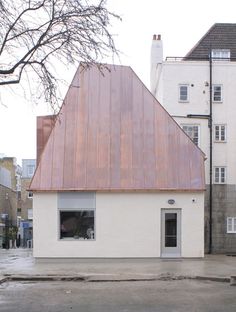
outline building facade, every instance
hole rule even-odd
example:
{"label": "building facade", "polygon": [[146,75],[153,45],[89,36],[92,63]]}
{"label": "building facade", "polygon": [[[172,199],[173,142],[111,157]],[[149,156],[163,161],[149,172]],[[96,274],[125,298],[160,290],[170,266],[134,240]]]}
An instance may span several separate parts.
{"label": "building facade", "polygon": [[21,201],[20,214],[20,226],[19,235],[20,233],[21,246],[26,247],[32,247],[33,231],[33,203],[32,205],[33,197],[33,193],[29,190],[29,186],[35,171],[36,167],[36,160],[34,159],[22,159],[22,165],[21,188]]}
{"label": "building facade", "polygon": [[9,248],[9,239],[15,240],[17,232],[18,220],[17,215],[18,217],[19,201],[20,196],[21,174],[21,169],[16,162],[16,158],[12,157],[8,157],[2,156],[0,159],[0,247]]}
{"label": "building facade", "polygon": [[236,24],[215,24],[210,29],[185,57],[169,57],[163,60],[163,47],[160,35],[153,37],[151,57],[151,91],[158,100],[162,104],[181,127],[204,152],[207,157],[205,169],[206,175],[205,228],[205,251],[216,253],[236,253],[236,134],[236,90],[235,86],[236,76]]}
{"label": "building facade", "polygon": [[205,155],[189,138],[146,88],[130,67],[122,66],[106,65],[103,75],[95,65],[84,70],[83,63],[78,69],[68,91],[60,112],[57,118],[39,117],[37,122],[38,144],[38,165],[30,187],[33,192],[34,228],[34,254],[35,258],[76,257],[193,257],[204,257],[204,192],[205,188],[204,167]]}

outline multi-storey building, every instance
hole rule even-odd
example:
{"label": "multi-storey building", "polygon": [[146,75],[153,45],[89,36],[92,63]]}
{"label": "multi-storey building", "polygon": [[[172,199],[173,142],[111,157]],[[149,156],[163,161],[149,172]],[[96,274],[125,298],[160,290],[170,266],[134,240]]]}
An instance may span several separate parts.
{"label": "multi-storey building", "polygon": [[[151,91],[154,95],[183,129],[205,153],[207,158],[205,172],[206,176],[205,217],[205,239],[206,251],[218,253],[231,253],[236,252],[236,104],[236,24],[226,24],[216,23],[209,30],[191,50],[185,57],[168,57],[163,61],[163,50],[161,36],[154,35],[152,44],[151,59]],[[194,158],[192,164],[194,167]]]}
{"label": "multi-storey building", "polygon": [[12,157],[6,157],[2,156],[0,159],[0,247],[8,247],[8,242],[5,238],[6,236],[11,237],[11,232],[16,234],[17,228],[17,211],[19,202],[20,192],[20,185],[21,169],[16,163],[16,158]]}
{"label": "multi-storey building", "polygon": [[22,159],[22,166],[21,189],[21,203],[20,214],[21,220],[20,225],[20,229],[21,245],[25,247],[27,246],[28,242],[32,240],[32,236],[33,232],[32,223],[33,218],[32,199],[33,195],[31,191],[30,193],[28,190],[30,183],[35,171],[36,167],[36,160],[34,159]]}

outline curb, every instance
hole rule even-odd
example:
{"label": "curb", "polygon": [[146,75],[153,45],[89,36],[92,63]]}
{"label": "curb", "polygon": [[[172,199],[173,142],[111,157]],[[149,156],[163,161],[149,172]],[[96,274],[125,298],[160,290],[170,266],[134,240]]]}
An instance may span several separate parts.
{"label": "curb", "polygon": [[224,282],[229,283],[231,279],[226,277],[222,277],[206,276],[196,276],[195,279],[198,280],[214,281],[215,282]]}
{"label": "curb", "polygon": [[0,277],[0,284],[7,282],[13,282],[11,281],[21,282],[23,281],[28,282],[32,281],[36,282],[51,281],[66,281],[89,282],[123,282],[156,281],[176,281],[189,279],[190,280],[197,280],[219,282],[230,283],[231,279],[226,277],[206,276],[189,276],[175,275],[167,273],[168,274],[163,274],[155,276],[145,275],[141,276],[132,276],[110,275],[81,275],[77,276],[63,275],[22,275],[6,274],[2,277]]}
{"label": "curb", "polygon": [[0,285],[7,281],[8,281],[8,277],[0,277]]}

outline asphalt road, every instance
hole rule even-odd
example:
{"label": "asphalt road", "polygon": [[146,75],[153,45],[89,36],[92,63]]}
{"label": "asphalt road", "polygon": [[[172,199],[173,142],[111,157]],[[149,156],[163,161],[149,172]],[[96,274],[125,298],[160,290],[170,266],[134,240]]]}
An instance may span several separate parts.
{"label": "asphalt road", "polygon": [[142,311],[149,312],[193,312],[202,312],[206,311],[219,312],[236,312],[236,287],[231,286],[227,283],[205,281],[189,280],[174,280],[172,281],[123,282],[23,282],[7,282],[0,285],[0,312],[19,312],[65,312],[69,311],[84,312],[138,312]]}

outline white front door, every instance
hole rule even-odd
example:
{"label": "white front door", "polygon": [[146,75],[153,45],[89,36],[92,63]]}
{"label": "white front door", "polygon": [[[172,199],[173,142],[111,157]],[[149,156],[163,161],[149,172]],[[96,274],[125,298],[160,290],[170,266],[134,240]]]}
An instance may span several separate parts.
{"label": "white front door", "polygon": [[161,257],[168,258],[177,257],[181,257],[181,209],[162,209],[161,212]]}

